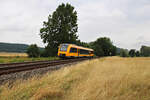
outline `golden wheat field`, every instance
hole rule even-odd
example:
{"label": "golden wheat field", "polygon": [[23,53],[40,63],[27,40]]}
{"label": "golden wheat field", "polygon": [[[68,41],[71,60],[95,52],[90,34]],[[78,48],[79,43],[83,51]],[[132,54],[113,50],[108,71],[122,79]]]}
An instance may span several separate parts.
{"label": "golden wheat field", "polygon": [[150,100],[150,58],[130,58],[110,57],[106,57],[108,58],[103,58],[87,61],[74,65],[70,67],[66,67],[51,73],[52,74],[47,74],[41,78],[37,78],[35,77],[27,81],[20,81],[18,80],[11,89],[6,86],[8,85],[1,86],[0,89],[0,100]]}
{"label": "golden wheat field", "polygon": [[0,52],[0,57],[27,57],[29,56],[25,53],[12,53],[4,52]]}

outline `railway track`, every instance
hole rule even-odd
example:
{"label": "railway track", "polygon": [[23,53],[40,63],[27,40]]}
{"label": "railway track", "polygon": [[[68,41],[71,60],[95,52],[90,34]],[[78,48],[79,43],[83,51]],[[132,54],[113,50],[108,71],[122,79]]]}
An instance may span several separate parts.
{"label": "railway track", "polygon": [[79,58],[81,59],[77,58],[79,59],[73,59],[59,60],[45,61],[40,61],[28,62],[18,63],[14,63],[0,64],[0,75],[8,74],[18,72],[30,70],[36,69],[40,68],[51,67],[52,71],[53,70],[58,68],[54,66],[58,65],[67,64],[80,61],[86,60],[89,58]]}

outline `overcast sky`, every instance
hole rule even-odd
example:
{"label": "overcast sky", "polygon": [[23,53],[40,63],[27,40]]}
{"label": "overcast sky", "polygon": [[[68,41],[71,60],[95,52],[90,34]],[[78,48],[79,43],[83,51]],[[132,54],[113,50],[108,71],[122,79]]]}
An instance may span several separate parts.
{"label": "overcast sky", "polygon": [[0,42],[19,43],[31,44],[35,43],[39,46],[44,47],[44,45],[41,40],[39,35],[39,31],[43,24],[43,21],[47,21],[47,19],[48,15],[53,13],[52,12],[62,3],[67,3],[67,2],[74,6],[78,14],[78,27],[79,27],[78,31],[79,39],[82,41],[88,42],[96,40],[99,37],[109,37],[117,47],[132,49],[130,48],[139,49],[141,45],[146,45],[150,46],[150,0],[71,0],[16,0],[0,0]]}

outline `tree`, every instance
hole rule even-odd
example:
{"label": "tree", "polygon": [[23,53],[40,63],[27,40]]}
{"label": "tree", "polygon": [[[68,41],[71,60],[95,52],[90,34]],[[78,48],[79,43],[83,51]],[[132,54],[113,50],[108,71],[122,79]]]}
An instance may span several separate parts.
{"label": "tree", "polygon": [[46,50],[48,49],[43,49],[45,50],[41,50],[40,53],[40,57],[49,57],[50,56],[48,51]]}
{"label": "tree", "polygon": [[136,50],[135,49],[131,49],[129,52],[130,57],[134,57],[136,54],[135,55]]}
{"label": "tree", "polygon": [[79,46],[87,47],[87,48],[91,47],[89,45],[89,43],[83,42],[79,40],[77,40],[75,44]]}
{"label": "tree", "polygon": [[117,47],[113,45],[111,47],[111,56],[113,56],[117,55]]}
{"label": "tree", "polygon": [[99,56],[112,56],[116,55],[116,48],[112,43],[110,39],[106,37],[101,37],[103,38],[99,38],[94,42],[92,44],[92,48],[93,48],[96,55]]}
{"label": "tree", "polygon": [[150,56],[150,47],[146,46],[142,46],[140,50],[141,54],[141,56],[148,57]]}
{"label": "tree", "polygon": [[37,45],[35,44],[30,45],[27,49],[27,53],[29,57],[39,57],[40,55],[40,51]]}
{"label": "tree", "polygon": [[140,52],[138,51],[135,52],[136,57],[140,57]]}
{"label": "tree", "polygon": [[95,55],[100,57],[104,56],[104,52],[101,46],[96,43],[95,42],[93,47]]}
{"label": "tree", "polygon": [[120,51],[120,56],[123,57],[128,57],[129,55],[128,54],[128,50],[122,49]]}
{"label": "tree", "polygon": [[74,7],[67,3],[68,4],[61,3],[63,4],[59,5],[57,9],[53,12],[52,16],[50,15],[49,14],[47,23],[45,20],[43,23],[43,28],[40,29],[40,35],[43,40],[43,42],[47,44],[46,48],[49,53],[50,56],[55,56],[57,53],[57,51],[59,44],[64,43],[76,43],[76,41],[78,37],[76,34],[77,30],[78,30],[77,17],[77,13],[78,12],[74,11]]}

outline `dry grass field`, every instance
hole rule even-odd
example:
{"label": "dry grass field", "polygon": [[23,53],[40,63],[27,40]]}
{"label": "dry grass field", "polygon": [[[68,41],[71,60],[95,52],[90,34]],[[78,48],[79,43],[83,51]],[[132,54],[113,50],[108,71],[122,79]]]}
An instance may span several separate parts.
{"label": "dry grass field", "polygon": [[79,64],[64,68],[51,73],[52,74],[47,74],[41,78],[37,79],[36,77],[27,81],[21,81],[18,80],[11,89],[7,87],[7,85],[0,87],[0,100],[150,100],[150,58],[127,58],[113,57],[109,57],[107,58],[103,58],[89,61],[85,61]]}
{"label": "dry grass field", "polygon": [[0,57],[27,57],[29,56],[25,53],[10,53],[4,52],[0,52]]}

